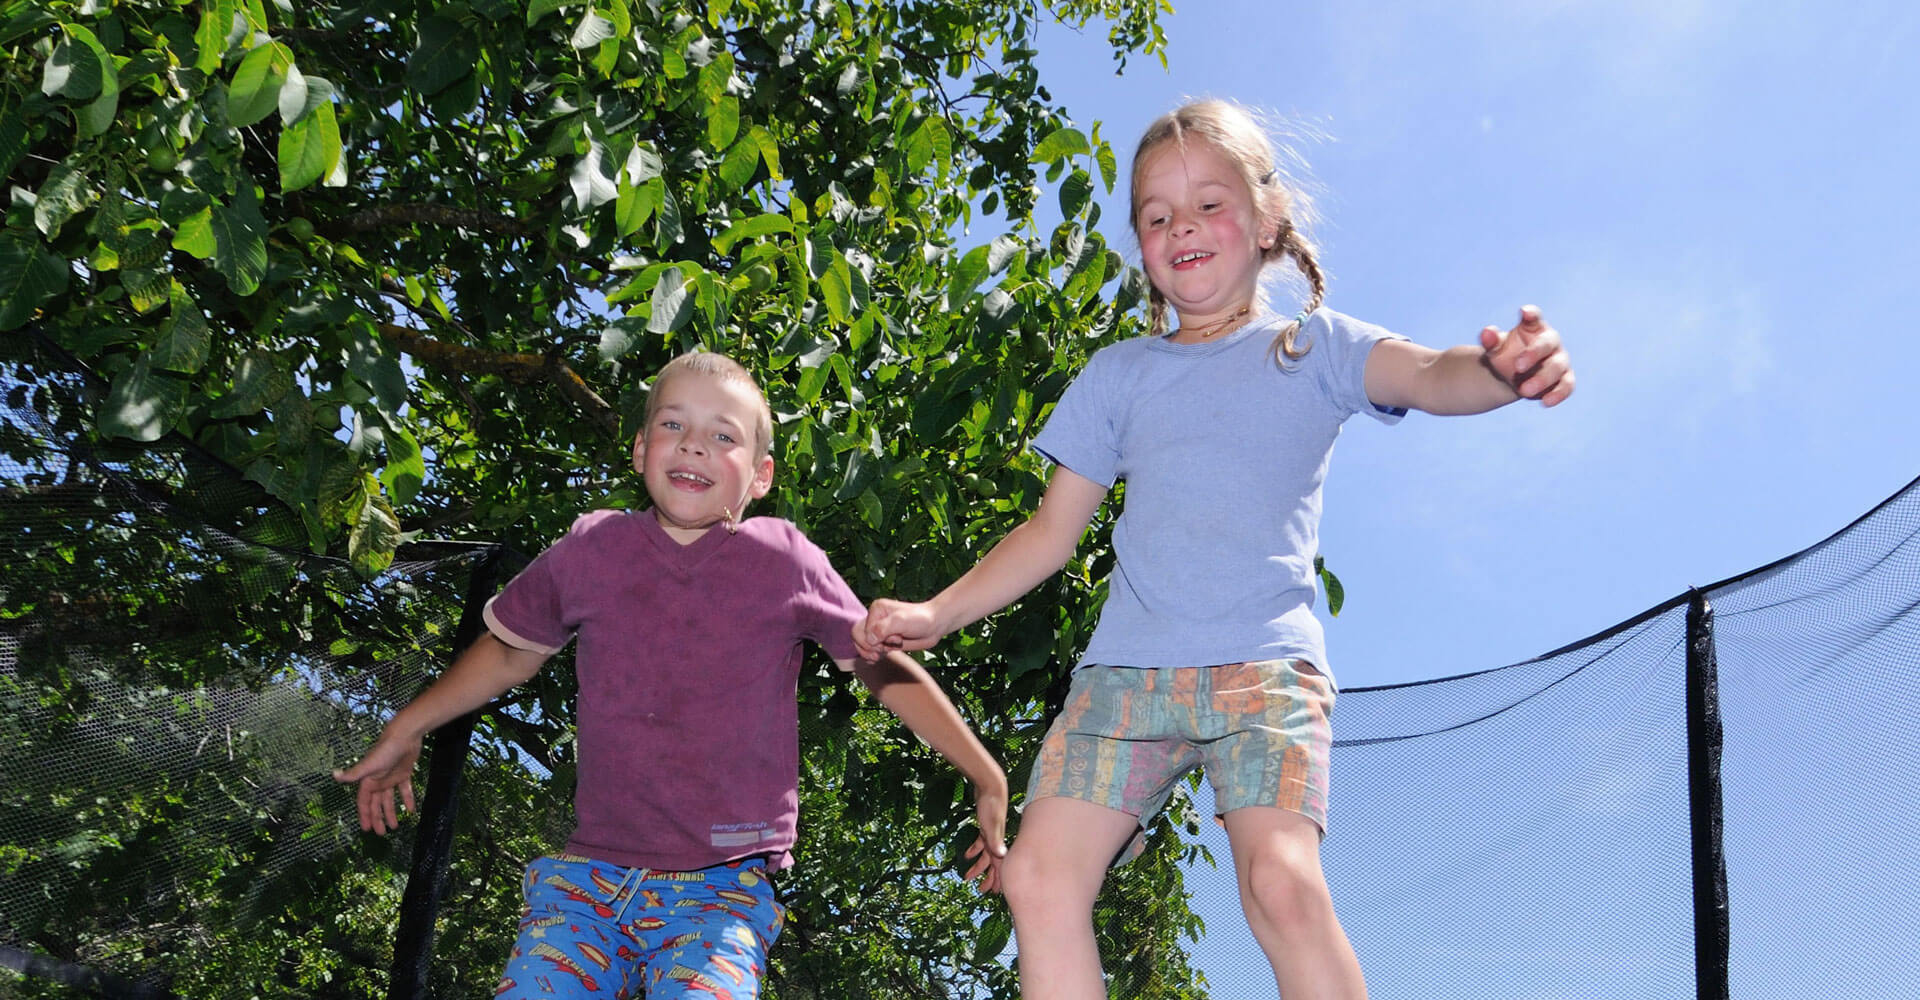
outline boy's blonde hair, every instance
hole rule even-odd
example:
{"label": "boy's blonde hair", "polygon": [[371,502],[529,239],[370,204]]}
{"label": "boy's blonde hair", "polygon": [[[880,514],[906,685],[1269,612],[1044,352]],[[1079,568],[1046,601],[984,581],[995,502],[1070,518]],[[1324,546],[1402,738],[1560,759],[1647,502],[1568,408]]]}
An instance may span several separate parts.
{"label": "boy's blonde hair", "polygon": [[[1243,107],[1227,101],[1212,99],[1190,102],[1154,120],[1144,132],[1134,154],[1131,179],[1133,191],[1129,221],[1138,240],[1138,188],[1144,161],[1160,146],[1171,143],[1182,149],[1190,139],[1209,143],[1237,167],[1248,189],[1263,226],[1275,236],[1273,245],[1262,250],[1263,264],[1291,258],[1309,284],[1309,295],[1301,316],[1309,315],[1323,303],[1326,282],[1313,246],[1301,228],[1311,215],[1311,201],[1281,170],[1267,131]],[[1311,345],[1298,345],[1299,319],[1285,325],[1273,342],[1273,355],[1277,363],[1302,358]],[[1169,306],[1162,292],[1149,286],[1150,330],[1155,337],[1167,332]],[[1266,306],[1264,287],[1258,294],[1261,306]]]}
{"label": "boy's blonde hair", "polygon": [[772,446],[772,417],[764,391],[750,372],[742,365],[727,355],[702,351],[695,351],[678,355],[661,368],[650,385],[643,418],[643,425],[651,425],[660,397],[657,391],[670,377],[685,373],[704,375],[728,381],[741,382],[752,388],[758,404],[758,412],[754,427],[756,459],[770,455]]}

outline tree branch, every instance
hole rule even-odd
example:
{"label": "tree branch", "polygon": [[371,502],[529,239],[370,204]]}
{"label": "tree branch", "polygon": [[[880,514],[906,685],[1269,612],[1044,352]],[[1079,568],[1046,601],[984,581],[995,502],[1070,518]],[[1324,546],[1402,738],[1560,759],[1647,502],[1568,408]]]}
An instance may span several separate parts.
{"label": "tree branch", "polygon": [[340,220],[340,225],[353,232],[363,232],[398,225],[425,224],[503,233],[526,238],[541,236],[542,228],[516,218],[500,214],[433,204],[385,204],[359,211]]}
{"label": "tree branch", "polygon": [[498,352],[439,341],[411,328],[385,323],[378,325],[379,333],[421,364],[451,373],[498,376],[516,385],[550,383],[610,435],[619,434],[619,417],[616,411],[561,359],[535,354]]}

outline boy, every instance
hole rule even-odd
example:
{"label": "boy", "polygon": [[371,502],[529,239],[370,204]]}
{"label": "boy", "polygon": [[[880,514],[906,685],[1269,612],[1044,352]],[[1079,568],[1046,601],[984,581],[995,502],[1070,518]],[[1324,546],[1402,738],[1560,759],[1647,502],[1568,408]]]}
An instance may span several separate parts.
{"label": "boy", "polygon": [[968,853],[983,890],[997,889],[1008,791],[1006,777],[926,671],[904,654],[859,662],[850,632],[865,610],[819,550],[787,520],[739,516],[772,486],[771,414],[758,385],[743,367],[720,354],[694,353],[675,358],[655,377],[632,458],[654,506],[646,512],[589,512],[485,606],[488,630],[440,679],[394,716],[364,760],[334,777],[358,784],[361,828],[384,834],[398,823],[392,792],[413,809],[410,775],[426,732],[487,703],[532,675],[574,636],[579,678],[577,828],[562,854],[535,859],[527,868],[520,932],[496,996],[526,996],[756,996],[765,958],[785,916],[765,875],[790,865],[797,809],[797,680],[804,638],[820,644],[926,742],[953,762],[975,785],[980,837]]}

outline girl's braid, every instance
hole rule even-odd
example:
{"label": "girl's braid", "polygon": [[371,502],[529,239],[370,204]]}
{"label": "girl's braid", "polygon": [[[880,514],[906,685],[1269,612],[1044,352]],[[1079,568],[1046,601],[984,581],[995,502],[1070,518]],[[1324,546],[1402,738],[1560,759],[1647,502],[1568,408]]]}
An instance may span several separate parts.
{"label": "girl's braid", "polygon": [[1305,236],[1290,220],[1282,221],[1275,251],[1278,255],[1291,257],[1310,284],[1310,295],[1298,319],[1289,322],[1274,340],[1272,354],[1274,361],[1284,367],[1289,361],[1297,361],[1306,354],[1311,345],[1299,346],[1298,339],[1303,320],[1321,306],[1326,292],[1325,276],[1318,262],[1315,250]]}
{"label": "girl's braid", "polygon": [[1169,316],[1169,305],[1163,293],[1149,281],[1149,292],[1148,296],[1149,308],[1149,335],[1156,337],[1164,336],[1168,332]]}

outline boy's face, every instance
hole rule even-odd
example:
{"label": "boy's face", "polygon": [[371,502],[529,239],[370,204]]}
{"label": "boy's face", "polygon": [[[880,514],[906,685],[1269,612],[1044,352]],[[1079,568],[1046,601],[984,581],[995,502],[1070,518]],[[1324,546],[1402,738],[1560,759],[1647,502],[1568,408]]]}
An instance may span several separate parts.
{"label": "boy's face", "polygon": [[1232,161],[1209,142],[1191,140],[1183,146],[1169,141],[1148,153],[1135,182],[1135,221],[1145,270],[1151,282],[1177,310],[1182,326],[1193,327],[1218,321],[1249,304],[1257,290],[1264,246],[1270,243],[1248,187]]}
{"label": "boy's face", "polygon": [[659,523],[674,540],[687,544],[730,516],[740,520],[749,501],[764,496],[772,486],[773,458],[760,454],[755,439],[761,402],[752,386],[742,381],[683,371],[657,381],[651,392],[656,395],[651,417],[636,439],[632,464],[643,478]]}

